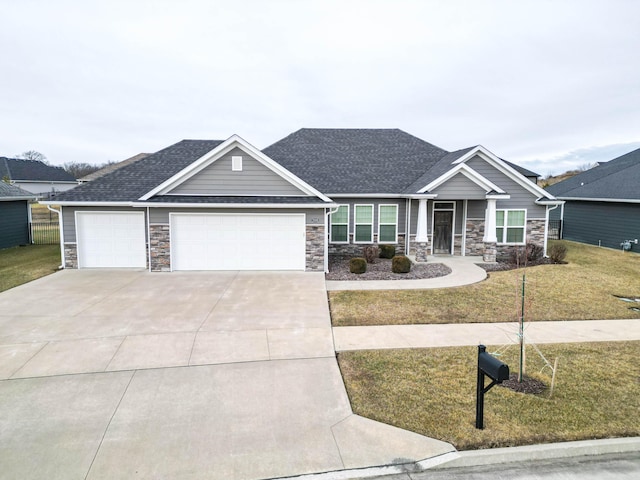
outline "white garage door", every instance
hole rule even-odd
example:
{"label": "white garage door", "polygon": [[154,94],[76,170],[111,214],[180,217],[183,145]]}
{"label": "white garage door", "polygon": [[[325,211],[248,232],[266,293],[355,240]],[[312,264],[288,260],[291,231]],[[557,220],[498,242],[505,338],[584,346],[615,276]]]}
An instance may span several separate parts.
{"label": "white garage door", "polygon": [[172,270],[305,270],[305,214],[171,214],[171,258]]}
{"label": "white garage door", "polygon": [[141,268],[146,267],[145,228],[144,216],[142,212],[76,212],[76,234],[79,268],[105,267],[118,268],[132,267]]}

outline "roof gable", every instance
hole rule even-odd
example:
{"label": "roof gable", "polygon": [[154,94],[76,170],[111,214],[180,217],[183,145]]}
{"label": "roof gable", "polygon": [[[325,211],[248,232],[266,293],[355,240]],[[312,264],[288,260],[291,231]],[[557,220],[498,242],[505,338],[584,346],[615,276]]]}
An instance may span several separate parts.
{"label": "roof gable", "polygon": [[436,189],[442,186],[444,183],[449,182],[452,178],[456,178],[459,182],[461,176],[466,178],[468,180],[467,184],[473,184],[483,190],[487,193],[491,192],[498,193],[506,193],[502,189],[465,164],[459,164],[449,170],[435,180],[430,183],[419,190],[418,193],[431,193]]}
{"label": "roof gable", "polygon": [[[298,195],[316,196],[327,202],[332,201],[320,192],[275,162],[237,135],[233,136],[221,143],[163,182],[141,196],[138,200],[148,200],[157,195],[161,196],[173,193],[180,195],[185,195],[186,186],[216,162],[222,159],[222,163],[231,155],[234,150],[238,149],[247,154],[263,167],[262,172],[269,171],[296,189]],[[202,191],[202,195],[217,195],[221,193],[212,191]],[[293,190],[289,189],[289,194],[294,194]],[[246,191],[242,191],[241,195],[246,195]],[[237,192],[229,192],[231,196]],[[264,193],[256,193],[256,195],[264,195]],[[282,181],[279,188],[283,188]]]}
{"label": "roof gable", "polygon": [[40,161],[23,159],[17,159],[4,157],[0,157],[0,178],[7,176],[12,181],[51,182],[76,182],[75,178],[70,174],[60,167],[48,165]]}

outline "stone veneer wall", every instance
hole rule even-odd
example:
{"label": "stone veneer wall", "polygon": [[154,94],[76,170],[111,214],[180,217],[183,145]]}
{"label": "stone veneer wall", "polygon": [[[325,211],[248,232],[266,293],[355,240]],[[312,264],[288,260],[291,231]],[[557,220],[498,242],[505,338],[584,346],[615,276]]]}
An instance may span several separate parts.
{"label": "stone veneer wall", "polygon": [[483,240],[484,232],[484,220],[467,220],[466,225],[465,255],[472,256],[481,256],[484,252],[484,244]]}
{"label": "stone veneer wall", "polygon": [[77,250],[77,244],[65,243],[64,246],[65,268],[72,269],[78,269]]}
{"label": "stone veneer wall", "polygon": [[324,225],[306,225],[306,260],[305,271],[324,272],[324,253],[325,231]]}
{"label": "stone veneer wall", "polygon": [[[356,257],[361,257],[363,254],[363,248],[370,245],[378,245],[377,240],[377,235],[374,235],[373,242],[372,244],[357,244],[353,243],[353,234],[350,234],[348,244],[341,244],[329,243],[328,251],[330,255],[334,255]],[[396,249],[396,255],[405,255],[405,235],[399,233],[397,243],[394,245]]]}
{"label": "stone veneer wall", "polygon": [[150,224],[149,229],[149,240],[151,271],[158,272],[169,271],[171,270],[170,259],[170,226],[167,224]]}

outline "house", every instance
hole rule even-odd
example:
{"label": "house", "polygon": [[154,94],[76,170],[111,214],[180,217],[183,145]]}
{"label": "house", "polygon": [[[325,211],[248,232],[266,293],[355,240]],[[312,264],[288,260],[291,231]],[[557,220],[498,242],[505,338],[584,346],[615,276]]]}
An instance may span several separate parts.
{"label": "house", "polygon": [[78,183],[70,174],[60,167],[47,165],[41,161],[0,157],[0,178],[29,192],[41,196],[49,196],[75,187]]}
{"label": "house", "polygon": [[36,200],[36,196],[20,188],[2,181],[0,181],[0,249],[21,245],[29,244],[29,234],[30,212],[29,203]]}
{"label": "house", "polygon": [[627,239],[632,241],[627,245],[631,250],[640,251],[640,246],[634,242],[640,238],[640,148],[607,162],[602,162],[590,169],[547,188],[550,193],[565,203],[552,214],[552,218],[562,220],[562,238],[579,242],[613,248],[621,248]]}
{"label": "house", "polygon": [[64,265],[68,268],[107,267],[135,267],[158,271],[187,270],[292,270],[327,271],[329,254],[360,255],[365,244],[394,244],[398,252],[414,255],[417,261],[425,261],[428,255],[481,255],[490,262],[514,248],[532,242],[545,246],[549,210],[559,202],[535,184],[537,175],[500,159],[480,145],[450,153],[398,129],[301,129],[261,151],[236,135],[226,140],[184,140],[56,197],[55,204],[60,205]]}
{"label": "house", "polygon": [[140,153],[129,158],[119,162],[111,163],[100,169],[94,172],[83,177],[78,179],[78,183],[83,183],[95,180],[96,179],[114,171],[144,158],[150,155],[149,153]]}

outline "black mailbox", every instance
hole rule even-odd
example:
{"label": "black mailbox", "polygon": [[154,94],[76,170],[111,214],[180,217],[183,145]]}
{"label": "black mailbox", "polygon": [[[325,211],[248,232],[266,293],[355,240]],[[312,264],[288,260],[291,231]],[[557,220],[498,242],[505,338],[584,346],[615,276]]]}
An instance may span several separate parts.
{"label": "black mailbox", "polygon": [[486,352],[486,347],[482,346],[482,350],[479,351],[478,364],[479,369],[497,383],[501,383],[505,380],[509,380],[509,367],[498,359]]}
{"label": "black mailbox", "polygon": [[[477,387],[476,406],[476,428],[483,429],[484,394],[490,390],[495,385],[509,379],[509,366],[486,352],[486,347],[480,344],[478,348]],[[484,379],[485,375],[491,378],[492,382],[486,387],[484,385]]]}

